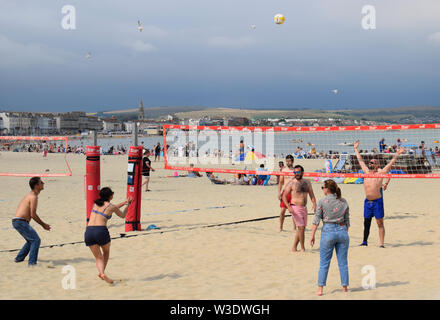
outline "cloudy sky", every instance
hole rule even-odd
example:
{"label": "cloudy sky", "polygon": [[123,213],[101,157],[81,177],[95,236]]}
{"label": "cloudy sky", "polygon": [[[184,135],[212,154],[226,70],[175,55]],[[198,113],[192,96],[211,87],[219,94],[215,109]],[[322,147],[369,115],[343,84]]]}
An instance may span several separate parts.
{"label": "cloudy sky", "polygon": [[[143,98],[144,106],[204,106],[258,108],[330,108],[387,107],[429,105],[440,106],[440,0],[164,0],[61,0],[0,0],[0,110],[59,111],[81,110],[86,111],[114,110],[137,107],[139,98]],[[377,14],[375,30],[363,30],[362,25],[362,7],[373,4]],[[62,8],[71,4],[76,10],[76,30],[64,30]],[[273,24],[273,15],[283,13],[287,21],[282,25]],[[137,30],[137,20],[142,22],[143,32]],[[339,89],[336,96],[332,89]]]}

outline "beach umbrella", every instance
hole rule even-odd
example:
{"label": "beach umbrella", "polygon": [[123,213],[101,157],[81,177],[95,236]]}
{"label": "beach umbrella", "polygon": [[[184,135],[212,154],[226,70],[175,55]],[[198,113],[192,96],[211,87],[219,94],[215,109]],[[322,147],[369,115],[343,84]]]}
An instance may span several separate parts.
{"label": "beach umbrella", "polygon": [[266,158],[266,156],[265,155],[258,152],[255,152],[249,151],[244,154],[243,154],[236,158],[236,161],[252,160],[256,160],[264,158]]}

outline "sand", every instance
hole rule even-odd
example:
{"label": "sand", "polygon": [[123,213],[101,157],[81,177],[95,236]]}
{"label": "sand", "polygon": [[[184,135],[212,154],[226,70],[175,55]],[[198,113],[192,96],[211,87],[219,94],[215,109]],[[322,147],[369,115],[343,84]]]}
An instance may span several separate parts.
{"label": "sand", "polygon": [[[39,196],[38,215],[53,228],[45,232],[36,222],[30,222],[42,239],[41,246],[66,245],[40,248],[38,267],[28,269],[27,262],[16,264],[13,260],[17,253],[6,251],[21,248],[25,240],[11,227],[11,219],[22,196],[29,191],[28,177],[0,177],[0,226],[2,230],[0,240],[0,299],[290,299],[440,299],[440,258],[438,204],[439,180],[421,179],[394,179],[384,197],[386,215],[385,224],[386,230],[385,249],[379,248],[377,225],[373,220],[368,247],[358,247],[363,238],[363,185],[341,185],[343,195],[349,202],[351,214],[349,261],[350,284],[348,294],[341,293],[339,275],[335,255],[332,261],[324,297],[315,296],[319,264],[320,230],[314,248],[310,248],[311,214],[306,232],[306,253],[294,253],[290,252],[293,241],[292,220],[286,217],[284,232],[278,233],[279,220],[276,218],[237,224],[215,225],[280,215],[276,186],[234,186],[212,185],[207,178],[166,178],[173,173],[163,169],[163,162],[151,162],[157,170],[151,174],[150,192],[142,192],[142,228],[154,224],[162,229],[132,233],[133,237],[119,237],[124,231],[124,221],[115,215],[108,224],[112,238],[111,255],[106,273],[116,281],[111,286],[98,279],[94,258],[83,242],[86,215],[84,186],[85,156],[67,155],[73,173],[72,177],[44,178],[45,188]],[[0,156],[2,171],[27,172],[47,168],[52,172],[65,170],[62,155],[49,154],[47,159],[43,159],[41,154],[3,152]],[[102,186],[110,186],[115,192],[114,203],[125,200],[127,156],[103,156],[101,163]],[[365,290],[362,285],[363,277],[362,268],[367,265],[374,266],[376,274],[376,290]],[[63,278],[71,274],[65,266],[72,266],[76,276],[74,289],[63,289]],[[324,166],[323,160],[297,162],[313,170]],[[317,200],[322,197],[321,183],[312,181]]]}

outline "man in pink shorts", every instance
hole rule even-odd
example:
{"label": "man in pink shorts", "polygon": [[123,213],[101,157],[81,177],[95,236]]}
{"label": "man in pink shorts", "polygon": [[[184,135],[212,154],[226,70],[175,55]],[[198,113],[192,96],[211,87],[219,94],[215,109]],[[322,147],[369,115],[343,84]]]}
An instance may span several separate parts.
{"label": "man in pink shorts", "polygon": [[[295,165],[293,173],[295,174],[294,178],[285,188],[282,198],[284,203],[292,215],[293,220],[297,227],[297,229],[292,250],[293,252],[297,252],[298,243],[300,243],[302,252],[306,251],[304,245],[305,239],[305,228],[307,224],[307,198],[309,195],[313,205],[312,211],[316,212],[316,201],[311,183],[308,179],[303,179],[304,169],[301,165]],[[291,195],[290,204],[287,195]]]}

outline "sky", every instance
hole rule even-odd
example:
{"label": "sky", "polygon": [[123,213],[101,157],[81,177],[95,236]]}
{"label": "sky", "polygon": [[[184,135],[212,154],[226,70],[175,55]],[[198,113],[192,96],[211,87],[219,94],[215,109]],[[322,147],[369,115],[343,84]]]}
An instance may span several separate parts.
{"label": "sky", "polygon": [[[142,96],[144,108],[166,106],[191,106],[257,108],[380,108],[407,106],[440,106],[440,0],[162,0],[91,0],[0,0],[0,110],[47,112],[85,111],[90,112],[136,108]],[[365,15],[361,12],[365,5],[373,5],[376,11],[376,29],[365,30],[361,25]],[[61,24],[67,13],[61,10],[66,4],[75,7],[75,30],[65,30]],[[275,24],[272,17],[279,12],[287,18],[282,26]],[[143,32],[138,32],[137,20],[142,22]]]}

